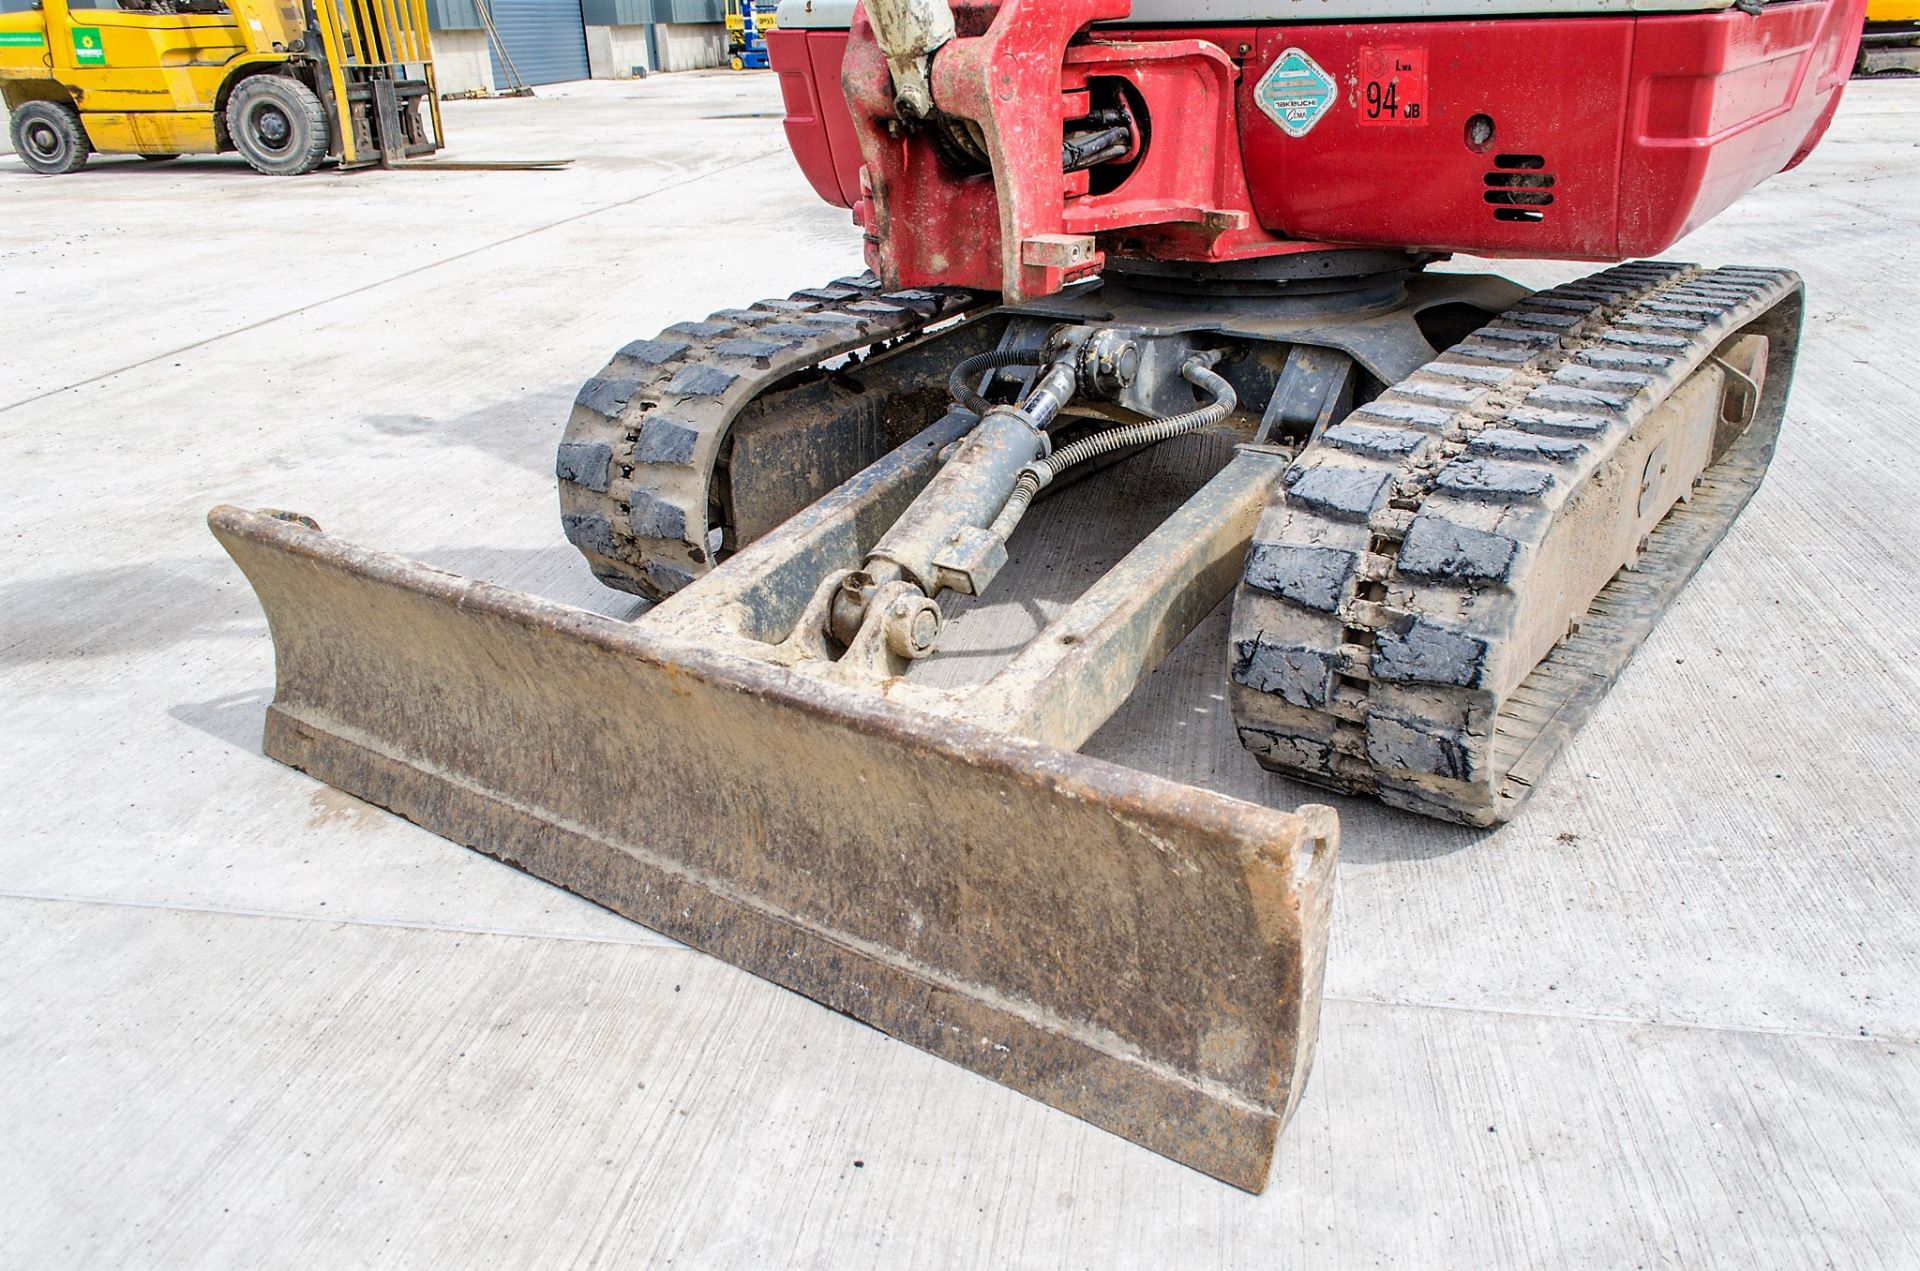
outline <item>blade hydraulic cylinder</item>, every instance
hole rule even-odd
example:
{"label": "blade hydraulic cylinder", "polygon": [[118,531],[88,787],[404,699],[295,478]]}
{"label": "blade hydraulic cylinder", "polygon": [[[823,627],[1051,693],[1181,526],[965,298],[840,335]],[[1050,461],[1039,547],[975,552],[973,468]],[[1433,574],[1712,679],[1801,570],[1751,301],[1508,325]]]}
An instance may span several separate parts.
{"label": "blade hydraulic cylinder", "polygon": [[1070,360],[1054,363],[1021,407],[1000,406],[989,409],[946,465],[871,552],[866,572],[880,582],[904,575],[931,597],[947,585],[936,563],[960,532],[989,526],[1007,502],[1022,471],[1051,448],[1046,430],[1072,398],[1077,380]]}

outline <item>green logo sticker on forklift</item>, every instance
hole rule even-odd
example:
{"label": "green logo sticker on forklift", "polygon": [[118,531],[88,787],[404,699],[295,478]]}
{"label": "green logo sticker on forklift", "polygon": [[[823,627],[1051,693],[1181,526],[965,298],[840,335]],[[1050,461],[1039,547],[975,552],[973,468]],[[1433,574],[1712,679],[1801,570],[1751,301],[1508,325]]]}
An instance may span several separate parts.
{"label": "green logo sticker on forklift", "polygon": [[15,47],[39,48],[43,43],[43,37],[38,32],[0,32],[0,48]]}
{"label": "green logo sticker on forklift", "polygon": [[99,29],[90,27],[73,27],[72,32],[75,65],[83,67],[90,66],[101,66],[105,64],[105,54]]}

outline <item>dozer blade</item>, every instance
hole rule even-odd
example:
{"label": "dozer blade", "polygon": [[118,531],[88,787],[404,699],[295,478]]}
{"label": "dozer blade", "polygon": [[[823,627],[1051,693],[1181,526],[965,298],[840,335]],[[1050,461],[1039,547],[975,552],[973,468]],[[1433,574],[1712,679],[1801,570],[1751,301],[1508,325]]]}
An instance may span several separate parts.
{"label": "dozer blade", "polygon": [[348,545],[286,517],[221,507],[209,522],[259,594],[275,640],[278,686],[265,731],[268,754],[313,776],[1185,1164],[1252,1191],[1263,1187],[1276,1138],[1300,1094],[1314,1046],[1337,831],[1326,809],[1277,812],[852,690],[838,683],[511,591]]}

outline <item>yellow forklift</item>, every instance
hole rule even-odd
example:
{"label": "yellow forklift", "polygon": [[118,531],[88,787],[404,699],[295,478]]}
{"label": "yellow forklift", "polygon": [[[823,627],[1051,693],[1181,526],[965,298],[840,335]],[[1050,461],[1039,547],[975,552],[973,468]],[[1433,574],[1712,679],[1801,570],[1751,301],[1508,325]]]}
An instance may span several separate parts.
{"label": "yellow forklift", "polygon": [[1889,74],[1920,74],[1920,0],[1869,0],[1866,11],[1866,24],[1855,73],[1865,76]]}
{"label": "yellow forklift", "polygon": [[48,174],[73,172],[93,153],[138,155],[149,160],[236,151],[259,172],[282,175],[307,173],[332,156],[344,166],[392,165],[439,149],[441,131],[424,0],[41,0],[29,10],[0,13],[0,94],[10,112],[12,145],[30,169]]}

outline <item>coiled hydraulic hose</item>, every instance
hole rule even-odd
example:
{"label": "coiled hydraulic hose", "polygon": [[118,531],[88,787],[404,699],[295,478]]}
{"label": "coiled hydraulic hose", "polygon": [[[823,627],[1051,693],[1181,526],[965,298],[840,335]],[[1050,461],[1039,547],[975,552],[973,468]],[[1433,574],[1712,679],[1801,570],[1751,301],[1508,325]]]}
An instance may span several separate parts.
{"label": "coiled hydraulic hose", "polygon": [[1041,355],[1031,352],[995,349],[969,357],[955,366],[949,377],[948,388],[951,399],[977,416],[984,415],[991,406],[973,385],[985,371],[1017,366],[1039,366],[1042,362]]}
{"label": "coiled hydraulic hose", "polygon": [[1230,383],[1210,370],[1223,354],[1217,350],[1191,356],[1181,369],[1184,379],[1212,396],[1212,401],[1191,411],[1161,419],[1109,429],[1078,440],[1023,468],[1007,501],[989,529],[996,538],[1005,543],[1026,512],[1034,497],[1066,468],[1123,448],[1160,442],[1219,423],[1237,407],[1237,396]]}

